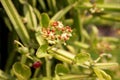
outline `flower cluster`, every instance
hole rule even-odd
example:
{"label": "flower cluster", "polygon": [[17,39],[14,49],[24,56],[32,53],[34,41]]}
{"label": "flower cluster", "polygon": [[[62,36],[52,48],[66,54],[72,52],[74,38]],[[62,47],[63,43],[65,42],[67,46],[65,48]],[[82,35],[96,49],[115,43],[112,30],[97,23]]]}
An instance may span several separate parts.
{"label": "flower cluster", "polygon": [[53,44],[54,44],[59,41],[63,41],[64,42],[68,40],[70,40],[68,39],[72,36],[71,32],[72,34],[72,31],[70,27],[69,26],[65,26],[59,21],[53,21],[55,22],[51,22],[50,24],[51,25],[46,28],[42,28],[41,32],[43,36],[48,42],[48,43]]}

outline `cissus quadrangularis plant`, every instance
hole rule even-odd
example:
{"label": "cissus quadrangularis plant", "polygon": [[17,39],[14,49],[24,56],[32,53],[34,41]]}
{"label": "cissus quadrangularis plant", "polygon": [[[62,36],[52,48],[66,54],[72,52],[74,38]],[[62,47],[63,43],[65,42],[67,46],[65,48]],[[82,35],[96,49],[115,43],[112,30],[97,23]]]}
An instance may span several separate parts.
{"label": "cissus quadrangularis plant", "polygon": [[[23,10],[24,18],[21,19],[21,18],[13,4],[13,1],[7,0],[1,0],[1,3],[7,14],[9,19],[11,20],[12,26],[17,33],[19,38],[22,41],[16,40],[14,41],[17,49],[16,54],[17,52],[21,53],[17,56],[18,58],[14,62],[14,64],[12,64],[12,70],[10,66],[9,68],[5,74],[1,74],[0,73],[0,78],[2,79],[15,80],[13,79],[24,80],[45,80],[43,79],[52,80],[81,80],[79,79],[87,80],[91,79],[93,80],[97,79],[102,80],[111,80],[111,79],[110,75],[106,72],[104,70],[112,67],[118,65],[117,63],[108,63],[107,61],[103,63],[101,60],[103,60],[107,57],[109,57],[109,54],[104,52],[98,56],[97,55],[97,59],[93,59],[91,56],[90,51],[86,49],[96,49],[97,40],[99,44],[99,41],[97,35],[97,30],[94,26],[93,28],[93,32],[92,34],[88,34],[86,30],[83,27],[83,23],[86,18],[85,17],[84,12],[88,11],[90,15],[95,16],[99,16],[102,18],[109,18],[106,16],[102,16],[107,13],[101,8],[103,7],[108,11],[112,10],[113,8],[112,9],[105,6],[97,5],[90,2],[86,0],[85,2],[84,2],[80,0],[71,1],[65,0],[66,4],[64,4],[59,7],[58,8],[64,7],[65,5],[69,5],[68,6],[59,11],[55,14],[54,14],[57,10],[57,7],[54,7],[55,3],[51,0],[47,1],[49,8],[54,11],[52,12],[44,13],[40,13],[38,8],[35,6],[38,4],[35,4],[37,0],[28,1],[24,1],[20,0],[19,3],[23,5]],[[45,3],[43,0],[39,0],[39,4],[40,3],[43,10],[47,10]],[[68,11],[69,15],[75,19],[67,19],[65,15]],[[69,22],[74,27],[66,26],[67,23],[69,26]],[[87,40],[91,41],[91,45],[87,44]],[[49,15],[54,17],[49,18]],[[85,24],[89,24],[89,19],[87,23]],[[77,39],[75,36],[77,33]],[[72,47],[69,47],[71,43]],[[1,73],[5,73],[2,70]],[[50,3],[54,3],[54,4],[50,4]],[[117,11],[118,7],[117,9],[114,9]],[[7,72],[9,75],[6,74]],[[90,18],[92,21],[91,17]]]}

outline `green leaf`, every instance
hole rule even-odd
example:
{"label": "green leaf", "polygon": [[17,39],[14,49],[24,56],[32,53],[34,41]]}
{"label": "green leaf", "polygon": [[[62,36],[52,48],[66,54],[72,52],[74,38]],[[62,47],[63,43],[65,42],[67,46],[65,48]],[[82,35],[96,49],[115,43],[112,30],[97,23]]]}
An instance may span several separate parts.
{"label": "green leaf", "polygon": [[40,58],[48,56],[47,52],[48,46],[47,44],[40,46],[37,51],[36,54],[37,57]]}
{"label": "green leaf", "polygon": [[120,5],[116,4],[97,4],[96,6],[100,8],[103,8],[105,10],[103,11],[114,12],[120,12]]}
{"label": "green leaf", "polygon": [[62,64],[57,64],[55,68],[55,73],[61,75],[63,75],[69,73],[69,69]]}
{"label": "green leaf", "polygon": [[0,80],[15,80],[15,79],[1,70],[0,71]]}
{"label": "green leaf", "polygon": [[4,19],[4,21],[10,31],[14,30],[13,29],[12,27],[13,27],[9,19],[7,18],[9,17],[3,17]]}
{"label": "green leaf", "polygon": [[104,0],[96,0],[96,4],[97,3],[103,4],[104,2]]}
{"label": "green leaf", "polygon": [[12,21],[13,26],[17,33],[20,38],[24,44],[29,44],[30,40],[30,38],[26,29],[22,21],[21,20],[21,19],[18,13],[11,0],[1,0],[1,5],[2,3],[3,7],[5,10],[7,14],[10,19],[11,23]]}
{"label": "green leaf", "polygon": [[50,19],[47,13],[42,13],[41,16],[41,26],[44,27],[48,27],[49,25]]}
{"label": "green leaf", "polygon": [[81,40],[83,39],[83,34],[82,36],[83,32],[82,34],[83,29],[83,25],[82,20],[80,13],[80,10],[74,10],[75,12],[73,17],[74,21],[74,24],[73,24],[76,30],[76,34],[78,35],[78,39]]}
{"label": "green leaf", "polygon": [[75,44],[76,45],[82,48],[86,48],[85,49],[89,48],[89,45],[88,44],[76,41]]}
{"label": "green leaf", "polygon": [[54,15],[51,19],[51,20],[55,21],[60,19],[61,18],[71,9],[75,6],[77,5],[77,3],[73,3],[75,4],[72,4],[61,10]]}
{"label": "green leaf", "polygon": [[36,16],[38,20],[38,26],[40,23],[41,19],[41,15],[39,10],[35,8],[34,7],[34,11]]}
{"label": "green leaf", "polygon": [[[120,22],[120,16],[108,15],[103,15],[101,16],[100,17],[100,18],[111,21],[115,21],[113,22],[117,21],[115,22]],[[114,17],[113,18],[113,16],[114,16]]]}
{"label": "green leaf", "polygon": [[14,74],[18,79],[19,80],[28,80],[29,79],[31,75],[31,71],[29,67],[24,64],[19,63],[21,62],[17,62],[13,65],[12,70],[12,71]]}
{"label": "green leaf", "polygon": [[[45,44],[46,42],[42,35],[41,35],[40,31],[37,31],[35,34],[36,39],[40,46]],[[39,26],[37,30],[39,30],[40,27]]]}
{"label": "green leaf", "polygon": [[57,11],[56,0],[47,0],[48,6],[51,12],[52,11],[54,13]]}
{"label": "green leaf", "polygon": [[43,0],[38,0],[38,1],[40,5],[43,10],[47,10],[46,9],[45,1]]}
{"label": "green leaf", "polygon": [[118,66],[118,63],[96,63],[94,66],[101,69],[106,69],[116,66]]}
{"label": "green leaf", "polygon": [[72,60],[74,59],[75,55],[69,52],[62,49],[52,48],[51,50],[55,53],[62,56]]}
{"label": "green leaf", "polygon": [[36,7],[37,1],[38,0],[28,0],[29,4],[33,5],[32,6],[32,7]]}
{"label": "green leaf", "polygon": [[85,38],[89,40],[90,40],[90,37],[87,31],[88,30],[82,29],[82,33]]}
{"label": "green leaf", "polygon": [[102,70],[98,68],[94,67],[93,69],[95,73],[99,79],[100,80],[112,80],[110,76]]}
{"label": "green leaf", "polygon": [[90,60],[90,57],[89,53],[80,53],[76,55],[74,59],[77,64],[82,64],[89,60]]}
{"label": "green leaf", "polygon": [[110,75],[109,75],[102,70],[101,69],[101,74],[102,74],[105,80],[112,80]]}
{"label": "green leaf", "polygon": [[33,28],[37,27],[37,20],[35,14],[31,5],[27,4],[25,5],[24,6],[24,11],[25,17],[27,20],[27,25],[29,29],[35,29]]}
{"label": "green leaf", "polygon": [[46,77],[42,77],[40,78],[33,78],[29,80],[50,80],[50,78]]}
{"label": "green leaf", "polygon": [[[73,61],[74,60],[70,58],[69,55],[66,57],[63,55],[62,55],[55,51],[51,50],[49,50],[48,53],[52,56],[59,60],[64,62],[69,63],[71,64]],[[74,58],[74,55],[73,56]]]}
{"label": "green leaf", "polygon": [[94,68],[94,71],[97,76],[99,79],[100,80],[104,80],[104,79],[100,71],[102,71],[98,68]]}

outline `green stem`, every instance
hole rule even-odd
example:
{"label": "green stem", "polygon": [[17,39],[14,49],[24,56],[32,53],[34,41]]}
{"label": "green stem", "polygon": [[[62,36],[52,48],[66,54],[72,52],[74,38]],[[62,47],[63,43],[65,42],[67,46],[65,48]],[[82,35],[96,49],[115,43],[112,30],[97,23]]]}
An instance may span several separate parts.
{"label": "green stem", "polygon": [[27,59],[26,55],[22,55],[21,59],[21,63],[24,64],[25,64],[25,63]]}
{"label": "green stem", "polygon": [[40,68],[37,68],[34,73],[33,76],[34,78],[37,77],[38,74],[40,70]]}
{"label": "green stem", "polygon": [[51,78],[51,62],[49,58],[47,57],[45,58],[46,62],[46,76],[49,78]]}

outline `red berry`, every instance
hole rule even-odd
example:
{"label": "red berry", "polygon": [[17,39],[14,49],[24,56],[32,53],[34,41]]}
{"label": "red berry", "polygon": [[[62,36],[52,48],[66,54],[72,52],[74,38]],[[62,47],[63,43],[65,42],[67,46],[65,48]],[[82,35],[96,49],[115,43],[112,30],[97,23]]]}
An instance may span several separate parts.
{"label": "red berry", "polygon": [[35,69],[40,67],[41,66],[41,62],[39,61],[37,61],[33,63],[32,67],[35,68]]}

